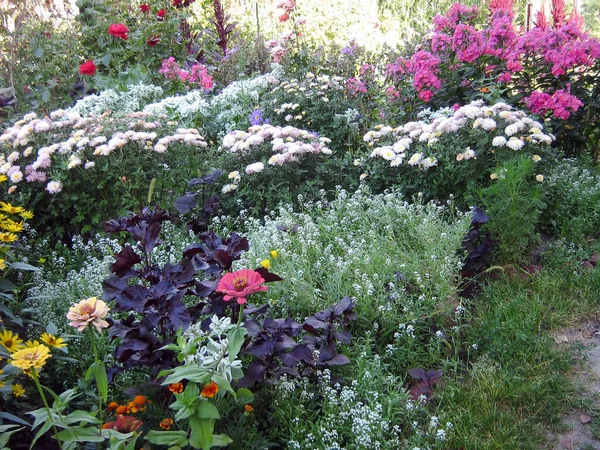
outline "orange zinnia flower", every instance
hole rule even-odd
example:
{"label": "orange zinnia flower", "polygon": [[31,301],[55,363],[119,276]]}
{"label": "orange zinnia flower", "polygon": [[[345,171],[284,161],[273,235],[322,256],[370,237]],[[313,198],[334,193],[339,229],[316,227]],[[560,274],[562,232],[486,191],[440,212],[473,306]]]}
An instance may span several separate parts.
{"label": "orange zinnia flower", "polygon": [[253,411],[255,409],[250,405],[244,405],[244,408],[247,413],[249,413]]}
{"label": "orange zinnia flower", "polygon": [[180,393],[184,391],[183,383],[179,382],[174,384],[169,385],[168,389],[173,393]]}
{"label": "orange zinnia flower", "polygon": [[159,425],[161,429],[168,430],[170,430],[171,427],[174,422],[174,420],[170,418],[166,418],[162,420]]}
{"label": "orange zinnia flower", "polygon": [[219,389],[218,385],[214,382],[212,382],[208,385],[204,386],[201,392],[201,396],[205,398],[214,398],[214,396],[218,393]]}
{"label": "orange zinnia flower", "polygon": [[133,403],[138,406],[144,406],[147,402],[147,398],[143,395],[138,395],[133,399]]}
{"label": "orange zinnia flower", "polygon": [[127,406],[121,405],[116,408],[116,414],[123,414],[127,413]]}

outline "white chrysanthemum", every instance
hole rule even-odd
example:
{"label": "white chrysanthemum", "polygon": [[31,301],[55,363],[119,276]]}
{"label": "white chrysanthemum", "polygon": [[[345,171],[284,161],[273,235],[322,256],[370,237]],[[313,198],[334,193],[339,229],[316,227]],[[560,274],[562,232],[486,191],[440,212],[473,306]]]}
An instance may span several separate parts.
{"label": "white chrysanthemum", "polygon": [[61,192],[63,187],[61,182],[59,181],[50,181],[47,185],[45,189],[51,194],[55,194]]}
{"label": "white chrysanthemum", "polygon": [[507,147],[516,151],[520,149],[524,146],[524,142],[522,140],[513,137],[509,139],[509,140],[506,144]]}
{"label": "white chrysanthemum", "polygon": [[423,157],[423,154],[421,153],[414,153],[410,159],[409,158],[408,164],[413,166],[419,164]]}
{"label": "white chrysanthemum", "polygon": [[248,175],[258,173],[263,171],[264,169],[264,164],[261,162],[258,162],[251,164],[246,167],[245,171]]}
{"label": "white chrysanthemum", "polygon": [[536,154],[532,156],[532,160],[535,162],[538,162],[542,160],[541,156],[540,156]]}
{"label": "white chrysanthemum", "polygon": [[17,170],[10,175],[10,179],[13,184],[19,183],[23,178],[23,173],[19,170]]}
{"label": "white chrysanthemum", "polygon": [[501,136],[496,136],[492,141],[492,146],[497,147],[499,147],[505,145],[507,141],[505,137]]}
{"label": "white chrysanthemum", "polygon": [[225,185],[224,185],[221,191],[224,194],[231,192],[237,189],[238,187],[237,185],[233,184],[227,184]]}
{"label": "white chrysanthemum", "polygon": [[424,168],[428,168],[437,165],[437,159],[431,157],[427,157],[427,158],[422,159],[419,164]]}
{"label": "white chrysanthemum", "polygon": [[496,129],[497,125],[495,120],[490,118],[487,118],[483,119],[481,124],[481,128],[487,131],[490,131]]}

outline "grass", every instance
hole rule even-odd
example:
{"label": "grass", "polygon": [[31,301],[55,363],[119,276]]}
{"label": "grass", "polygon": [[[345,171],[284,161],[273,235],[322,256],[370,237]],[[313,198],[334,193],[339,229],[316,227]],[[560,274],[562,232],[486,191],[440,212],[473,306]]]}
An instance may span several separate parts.
{"label": "grass", "polygon": [[526,280],[518,276],[501,278],[486,286],[473,306],[473,318],[468,335],[469,342],[477,342],[479,356],[462,378],[450,381],[441,394],[439,401],[448,416],[453,418],[455,433],[447,448],[484,449],[537,449],[546,442],[546,429],[561,430],[561,415],[582,404],[576,396],[576,388],[569,375],[573,359],[574,348],[557,348],[548,331],[576,323],[578,319],[600,309],[600,271],[596,269],[584,272],[574,272],[575,265],[557,269],[545,269]]}

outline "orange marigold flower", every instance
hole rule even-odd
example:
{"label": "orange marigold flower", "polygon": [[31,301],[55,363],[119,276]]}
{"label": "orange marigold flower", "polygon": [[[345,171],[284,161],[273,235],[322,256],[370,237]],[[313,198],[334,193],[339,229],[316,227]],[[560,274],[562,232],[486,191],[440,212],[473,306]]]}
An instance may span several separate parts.
{"label": "orange marigold flower", "polygon": [[148,401],[146,397],[143,395],[138,395],[133,399],[133,403],[137,406],[144,406],[147,402]]}
{"label": "orange marigold flower", "polygon": [[481,94],[482,93],[488,93],[490,92],[490,88],[486,86],[480,89]]}
{"label": "orange marigold flower", "polygon": [[121,405],[116,408],[116,414],[123,414],[127,413],[127,406],[123,405]]}
{"label": "orange marigold flower", "polygon": [[174,422],[174,420],[170,418],[164,418],[160,423],[160,428],[166,430],[170,430],[171,427]]}
{"label": "orange marigold flower", "polygon": [[179,393],[183,392],[184,388],[183,383],[179,382],[174,384],[169,385],[168,389],[173,393]]}
{"label": "orange marigold flower", "polygon": [[132,401],[127,404],[127,413],[135,414],[142,409]]}
{"label": "orange marigold flower", "polygon": [[201,392],[201,396],[205,398],[214,398],[214,396],[218,393],[219,389],[218,385],[214,382],[212,382],[208,385],[204,386]]}
{"label": "orange marigold flower", "polygon": [[119,406],[118,403],[113,401],[114,402],[110,402],[107,407],[107,410],[110,411],[116,410]]}
{"label": "orange marigold flower", "polygon": [[244,405],[244,408],[247,413],[251,413],[254,409],[252,406],[247,404],[248,405]]}

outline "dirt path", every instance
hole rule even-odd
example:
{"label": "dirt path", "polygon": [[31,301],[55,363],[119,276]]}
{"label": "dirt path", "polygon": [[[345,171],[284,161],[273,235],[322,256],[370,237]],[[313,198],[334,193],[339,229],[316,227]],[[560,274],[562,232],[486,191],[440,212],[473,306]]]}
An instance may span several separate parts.
{"label": "dirt path", "polygon": [[561,450],[585,450],[600,449],[600,437],[597,432],[593,434],[592,429],[595,424],[591,412],[600,408],[600,322],[595,320],[583,323],[576,327],[567,329],[554,333],[554,339],[558,346],[579,344],[584,347],[573,370],[574,380],[579,390],[581,398],[592,401],[592,407],[586,411],[575,411],[564,417],[563,422],[566,430],[560,433],[548,432],[548,438],[552,444],[546,449]]}

